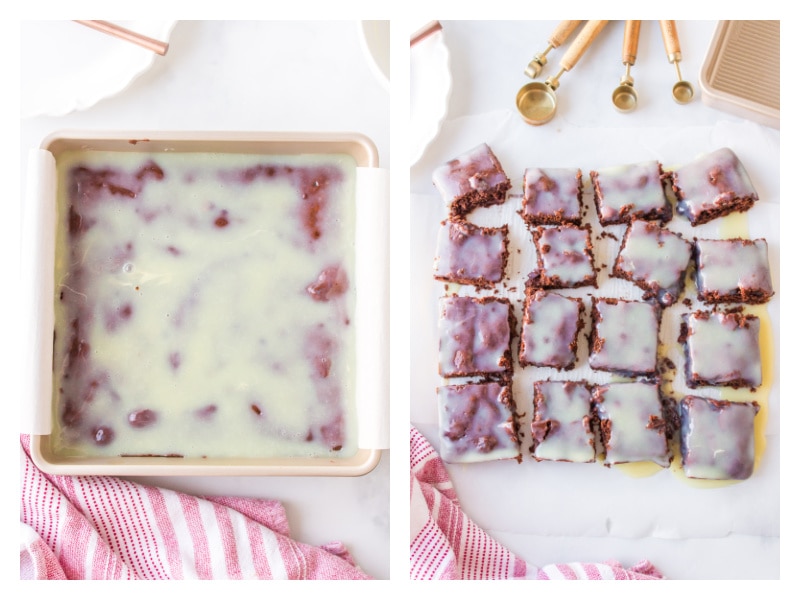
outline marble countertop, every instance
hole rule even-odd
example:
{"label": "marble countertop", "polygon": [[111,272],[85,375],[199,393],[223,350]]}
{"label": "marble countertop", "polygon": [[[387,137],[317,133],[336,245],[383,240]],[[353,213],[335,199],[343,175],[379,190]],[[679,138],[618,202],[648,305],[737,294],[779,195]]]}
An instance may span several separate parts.
{"label": "marble countertop", "polygon": [[[389,165],[389,96],[386,84],[377,77],[363,49],[358,21],[284,22],[246,21],[178,21],[172,30],[167,55],[154,59],[153,64],[122,91],[89,107],[60,116],[36,116],[21,120],[21,160],[23,189],[27,152],[52,133],[63,130],[105,130],[358,132],[370,138],[377,148],[381,168]],[[297,541],[317,545],[340,540],[367,574],[379,579],[389,578],[389,451],[385,451],[377,468],[363,477],[241,477],[165,477],[135,478],[139,481],[195,494],[229,494],[279,500],[285,505],[292,534]],[[85,36],[103,36],[86,28]]]}

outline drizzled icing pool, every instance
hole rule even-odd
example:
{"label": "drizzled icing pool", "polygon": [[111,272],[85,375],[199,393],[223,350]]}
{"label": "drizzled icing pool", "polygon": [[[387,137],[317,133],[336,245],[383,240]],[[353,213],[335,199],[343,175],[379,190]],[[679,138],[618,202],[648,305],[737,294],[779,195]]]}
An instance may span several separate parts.
{"label": "drizzled icing pool", "polygon": [[54,398],[53,453],[64,456],[301,457],[350,456],[357,451],[354,387],[354,198],[356,161],[347,154],[264,155],[191,152],[72,151],[61,154],[58,164],[58,223],[55,277]]}

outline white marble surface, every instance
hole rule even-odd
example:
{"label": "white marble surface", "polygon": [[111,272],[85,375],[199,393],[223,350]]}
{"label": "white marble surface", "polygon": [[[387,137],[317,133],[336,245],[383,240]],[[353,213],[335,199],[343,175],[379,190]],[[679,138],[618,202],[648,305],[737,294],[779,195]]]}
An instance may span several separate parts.
{"label": "white marble surface", "polygon": [[[169,51],[119,94],[109,97],[86,109],[57,117],[38,117],[21,120],[20,150],[23,188],[27,152],[49,134],[61,130],[169,130],[360,132],[377,145],[381,168],[389,166],[389,95],[386,85],[378,78],[362,48],[358,21],[283,22],[249,21],[178,21],[171,34]],[[317,545],[337,540],[342,541],[365,572],[378,579],[389,578],[389,454],[387,450],[375,470],[360,478],[294,478],[284,477],[212,478],[196,477],[136,478],[144,482],[196,494],[229,494],[275,499],[284,502],[293,536],[301,542]],[[104,35],[86,28],[85,35]]]}
{"label": "white marble surface", "polygon": [[[602,165],[649,152],[679,163],[705,145],[731,140],[741,149],[761,177],[770,203],[779,201],[779,158],[780,132],[703,105],[698,75],[717,22],[713,21],[677,21],[682,51],[681,74],[693,83],[696,95],[691,103],[679,106],[671,97],[671,87],[677,79],[675,67],[668,62],[657,21],[643,21],[637,60],[631,72],[640,101],[633,113],[617,113],[610,96],[625,71],[621,61],[623,21],[611,21],[575,67],[561,76],[556,117],[549,123],[536,128],[523,123],[514,106],[517,90],[530,80],[523,73],[533,55],[543,49],[556,21],[442,21],[453,81],[447,115],[441,131],[410,171],[414,218],[435,217],[442,212],[424,202],[441,203],[431,183],[431,169],[482,141],[497,144],[512,167],[511,180],[520,180],[522,166]],[[466,511],[494,537],[533,564],[617,559],[627,566],[647,557],[670,579],[779,579],[781,558],[779,468],[776,451],[760,473],[761,492],[740,487],[742,493],[713,490],[682,490],[661,476],[633,484],[611,474],[616,490],[599,474],[600,487],[591,487],[595,470],[573,465],[580,479],[570,481],[556,465],[506,465],[451,468],[454,485]],[[430,407],[433,397],[423,361],[435,362],[435,352],[412,344],[411,419],[435,444],[436,428]],[[412,231],[412,320],[425,324],[430,287],[427,283],[431,258]],[[775,452],[780,445],[777,415],[772,415],[768,442]],[[551,51],[544,77],[555,73],[564,47]],[[768,218],[777,248],[777,205],[772,205]],[[768,150],[768,162],[755,150],[756,139]],[[641,493],[641,507],[621,491]],[[691,523],[706,525],[700,534],[692,534]],[[769,409],[778,405],[778,379]],[[513,478],[520,472],[530,478],[526,484]],[[657,507],[664,519],[648,513],[648,507]],[[573,490],[574,494],[558,491],[559,484]],[[607,514],[607,519],[591,520],[597,514]],[[632,513],[616,509],[634,505]],[[730,509],[731,519],[718,518]],[[721,499],[716,509],[710,497]],[[702,513],[712,518],[703,524]],[[414,339],[427,339],[424,332]]]}

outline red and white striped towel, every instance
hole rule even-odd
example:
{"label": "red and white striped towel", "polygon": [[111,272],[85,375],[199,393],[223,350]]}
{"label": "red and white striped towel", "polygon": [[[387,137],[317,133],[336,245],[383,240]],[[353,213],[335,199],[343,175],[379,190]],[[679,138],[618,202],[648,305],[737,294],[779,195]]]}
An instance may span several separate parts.
{"label": "red and white striped towel", "polygon": [[449,579],[583,579],[606,580],[663,579],[658,570],[646,560],[628,569],[623,568],[618,562],[553,564],[540,568],[529,564],[498,543],[479,527],[462,511],[444,463],[425,437],[412,425],[411,432],[411,578],[418,580]]}
{"label": "red and white striped towel", "polygon": [[328,579],[371,579],[355,565],[344,545],[337,543],[317,547],[297,542],[291,538],[285,511],[280,502],[232,497],[198,497],[106,476],[73,477],[46,475],[39,470],[29,456],[29,436],[21,436],[20,579]]}

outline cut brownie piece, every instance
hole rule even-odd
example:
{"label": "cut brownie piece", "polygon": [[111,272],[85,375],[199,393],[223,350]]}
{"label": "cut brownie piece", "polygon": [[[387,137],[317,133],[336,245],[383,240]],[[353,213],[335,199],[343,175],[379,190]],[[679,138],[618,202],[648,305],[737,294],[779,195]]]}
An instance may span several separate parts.
{"label": "cut brownie piece", "polygon": [[534,412],[531,424],[532,444],[530,449],[533,457],[538,461],[545,460],[588,463],[597,460],[592,426],[591,387],[584,381],[547,381],[535,381],[533,401]]}
{"label": "cut brownie piece", "polygon": [[489,297],[445,296],[439,300],[439,374],[444,377],[493,376],[505,376],[510,374],[512,367],[511,344],[515,329],[516,322],[511,304],[507,298]]}
{"label": "cut brownie piece", "polygon": [[578,225],[581,221],[582,201],[582,173],[580,169],[558,168],[547,169],[529,168],[524,171],[522,208],[519,214],[529,226],[546,225],[559,225],[570,223]]}
{"label": "cut brownie piece", "polygon": [[682,315],[680,335],[678,340],[684,346],[686,383],[691,389],[703,386],[726,386],[736,388],[744,387],[755,388],[762,384],[762,374],[759,341],[760,320],[757,316],[745,314],[740,310],[716,312],[698,311]]}
{"label": "cut brownie piece", "polygon": [[504,203],[506,194],[511,185],[499,161],[486,143],[482,144],[436,168],[433,173],[433,182],[447,204],[451,220],[462,220],[476,208]]}
{"label": "cut brownie piece", "polygon": [[767,302],[774,295],[768,258],[767,241],[762,238],[752,240],[737,238],[722,240],[696,239],[694,243],[694,254],[696,265],[695,279],[698,292],[698,299],[707,303],[744,303],[755,304]]}
{"label": "cut brownie piece", "polygon": [[659,306],[646,302],[613,298],[592,298],[592,327],[589,340],[589,364],[591,368],[630,377],[637,376],[655,376],[657,368],[657,355],[661,310]]}
{"label": "cut brownie piece", "polygon": [[591,230],[589,226],[564,225],[555,227],[539,226],[531,231],[537,252],[537,269],[529,275],[529,284],[539,288],[573,288],[597,285],[597,272],[594,266],[593,244],[591,238]]}
{"label": "cut brownie piece", "polygon": [[692,255],[692,244],[679,234],[662,227],[656,222],[634,219],[627,227],[619,252],[612,270],[612,276],[630,281],[645,291],[643,298],[647,300],[654,298],[664,307],[675,304],[683,290],[687,271]]}
{"label": "cut brownie piece", "polygon": [[676,211],[688,219],[693,227],[734,212],[744,212],[750,209],[758,199],[758,195],[744,167],[735,153],[730,148],[722,148],[701,156],[681,167],[671,173],[672,188],[676,195]]}
{"label": "cut brownie piece", "polygon": [[608,466],[622,463],[650,461],[663,467],[669,466],[672,457],[669,447],[664,407],[658,383],[642,382],[615,382],[594,387],[592,396],[594,412],[599,423],[600,440],[605,452],[604,464]]}
{"label": "cut brownie piece", "polygon": [[680,443],[683,470],[688,478],[719,480],[744,480],[752,475],[755,461],[754,422],[760,407],[757,402],[733,402],[694,396],[687,396],[680,401],[681,432]]}
{"label": "cut brownie piece", "polygon": [[591,171],[590,175],[594,190],[594,201],[600,223],[604,226],[628,222],[633,218],[652,220],[669,221],[672,216],[671,206],[666,196],[664,185],[665,176],[661,163],[655,160],[640,163],[617,166]]}
{"label": "cut brownie piece", "polygon": [[583,326],[582,313],[584,307],[582,299],[567,297],[554,292],[537,289],[527,286],[524,307],[519,352],[519,361],[521,366],[531,366],[550,367],[562,370],[569,370],[574,368],[577,358],[578,335]]}
{"label": "cut brownie piece", "polygon": [[440,456],[446,463],[468,463],[511,458],[521,461],[519,424],[510,386],[491,381],[485,382],[442,386],[437,389],[439,410]]}
{"label": "cut brownie piece", "polygon": [[463,221],[447,221],[442,224],[438,238],[437,253],[434,263],[434,277],[441,281],[471,285],[480,288],[488,288],[502,281],[508,260],[508,225],[494,228],[482,227]]}

